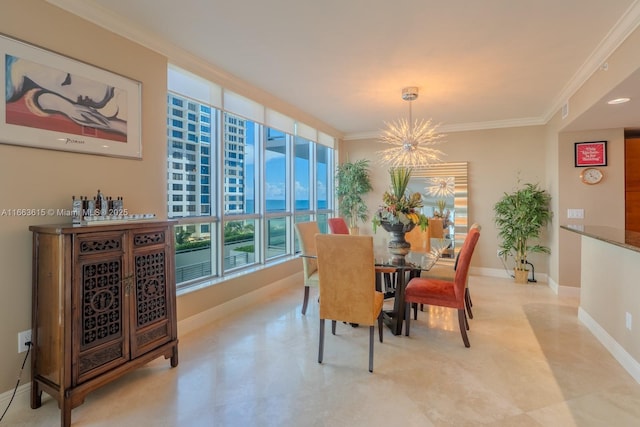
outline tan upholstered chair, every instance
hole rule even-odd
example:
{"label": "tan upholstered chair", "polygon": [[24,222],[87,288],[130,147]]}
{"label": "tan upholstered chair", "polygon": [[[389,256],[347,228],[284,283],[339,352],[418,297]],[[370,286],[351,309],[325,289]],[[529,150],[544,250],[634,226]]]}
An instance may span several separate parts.
{"label": "tan upholstered chair", "polygon": [[417,277],[410,280],[406,287],[405,292],[406,311],[405,316],[406,335],[409,336],[411,318],[410,309],[413,304],[422,304],[446,307],[457,309],[460,330],[465,347],[470,347],[467,331],[468,324],[465,312],[465,290],[468,273],[472,256],[480,234],[477,228],[470,230],[460,251],[460,256],[453,281]]}
{"label": "tan upholstered chair", "polygon": [[442,218],[429,218],[429,222],[430,234],[432,238],[444,238],[444,222]]}
{"label": "tan upholstered chair", "polygon": [[[315,235],[320,233],[317,222],[302,222],[295,224],[296,231],[300,246],[302,255],[316,255],[316,250]],[[319,281],[317,264],[317,260],[313,258],[301,257],[303,264],[304,288],[304,295],[303,304],[301,312],[305,316],[308,303],[310,287],[318,287]]]}
{"label": "tan upholstered chair", "polygon": [[328,224],[331,234],[350,234],[348,226],[343,218],[339,217],[333,218],[328,219]]}
{"label": "tan upholstered chair", "polygon": [[320,321],[320,328],[318,362],[322,364],[324,345],[324,331],[325,319],[332,320],[332,334],[335,335],[337,321],[369,326],[369,371],[373,372],[373,361],[374,327],[377,319],[379,334],[379,341],[383,341],[382,311],[383,293],[375,291],[375,272],[374,263],[373,240],[372,236],[359,236],[324,234],[317,234],[316,239],[320,285],[319,313]]}
{"label": "tan upholstered chair", "polygon": [[405,234],[405,239],[411,246],[410,250],[413,252],[430,252],[431,249],[430,244],[430,227],[426,227],[423,232],[420,226],[416,226],[409,232]]}

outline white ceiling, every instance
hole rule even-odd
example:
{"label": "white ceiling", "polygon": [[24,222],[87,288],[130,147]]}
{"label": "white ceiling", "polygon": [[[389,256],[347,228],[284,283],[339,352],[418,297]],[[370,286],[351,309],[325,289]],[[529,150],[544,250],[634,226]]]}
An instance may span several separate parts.
{"label": "white ceiling", "polygon": [[[47,0],[57,5],[164,53],[181,48],[222,70],[291,104],[343,133],[346,139],[375,136],[387,121],[408,116],[408,103],[400,97],[404,86],[419,86],[420,96],[413,104],[413,117],[430,118],[442,124],[442,131],[449,131],[546,123],[589,76],[605,63],[608,56],[640,22],[640,0],[448,0],[92,0]],[[581,124],[579,120],[571,127],[594,126],[594,119],[605,120],[608,112],[596,111]],[[640,91],[639,77],[635,76],[626,84],[636,92]],[[619,108],[615,116],[622,121],[620,110],[633,108],[633,101]],[[637,111],[623,120],[636,120],[640,115]],[[636,93],[636,103],[640,105],[640,93]]]}

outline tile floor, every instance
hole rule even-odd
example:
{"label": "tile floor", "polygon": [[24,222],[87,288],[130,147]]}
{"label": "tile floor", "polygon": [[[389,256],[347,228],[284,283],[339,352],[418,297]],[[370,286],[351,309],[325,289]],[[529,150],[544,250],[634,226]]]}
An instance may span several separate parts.
{"label": "tile floor", "polygon": [[[324,364],[317,364],[318,328],[317,304],[311,304],[306,317],[300,314],[302,289],[297,287],[277,294],[261,305],[248,307],[233,318],[220,321],[181,337],[179,366],[173,369],[161,358],[89,395],[84,403],[72,412],[72,426],[312,426],[316,427],[355,426],[617,426],[640,426],[640,387],[577,319],[577,300],[557,297],[545,284],[517,285],[506,279],[472,276],[470,281],[475,317],[470,322],[471,349],[464,348],[457,326],[457,315],[453,310],[436,308],[421,314],[412,324],[412,337],[394,336],[385,328],[385,343],[375,343],[374,374],[367,371],[368,329],[338,324],[338,336],[326,336]],[[37,410],[12,406],[2,424],[9,426],[59,426],[59,411],[55,402],[49,399]]]}

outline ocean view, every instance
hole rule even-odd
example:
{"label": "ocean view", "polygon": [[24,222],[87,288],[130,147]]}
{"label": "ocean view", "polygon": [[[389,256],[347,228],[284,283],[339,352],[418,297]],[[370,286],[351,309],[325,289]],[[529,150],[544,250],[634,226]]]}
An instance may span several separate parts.
{"label": "ocean view", "polygon": [[[267,211],[285,211],[285,200],[268,199],[266,202],[266,207]],[[310,210],[310,204],[309,200],[296,200],[295,210]],[[246,203],[247,207],[247,211],[252,212],[254,211],[254,201],[249,199]],[[327,205],[326,201],[319,201],[318,205],[318,209],[326,209]]]}

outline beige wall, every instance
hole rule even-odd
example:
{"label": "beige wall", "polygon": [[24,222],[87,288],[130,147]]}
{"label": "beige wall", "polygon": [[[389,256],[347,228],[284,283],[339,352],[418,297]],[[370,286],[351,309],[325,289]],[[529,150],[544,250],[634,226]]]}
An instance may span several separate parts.
{"label": "beige wall", "polygon": [[[638,373],[637,368],[640,357],[640,329],[637,324],[640,319],[640,289],[637,285],[637,279],[640,275],[640,253],[613,245],[594,238],[583,236],[564,230],[568,233],[575,234],[582,239],[582,270],[585,274],[582,283],[580,307],[580,317],[589,328],[627,368],[630,373]],[[626,328],[626,312],[632,316],[632,330]],[[633,363],[622,353],[621,348],[633,358]],[[611,345],[611,339],[615,340],[617,346]],[[590,318],[583,318],[586,312]]]}
{"label": "beige wall", "polygon": [[[93,196],[100,188],[106,195],[123,196],[128,208],[134,212],[153,212],[166,217],[166,128],[166,59],[150,51],[94,26],[88,22],[77,19],[46,3],[34,0],[4,0],[0,17],[0,32],[53,51],[69,56],[142,82],[142,116],[143,160],[122,159],[21,147],[0,144],[0,209],[34,208],[69,208],[72,194]],[[71,222],[69,218],[57,217],[5,217],[0,217],[0,271],[2,271],[0,307],[0,359],[3,363],[0,369],[0,393],[15,386],[16,374],[24,354],[17,355],[17,332],[31,328],[31,235],[27,228],[33,223]],[[22,380],[27,383],[30,376],[25,372]]]}
{"label": "beige wall", "polygon": [[[559,177],[558,186],[560,195],[558,216],[561,224],[606,225],[621,228],[625,227],[624,132],[621,128],[583,132],[568,132],[559,134]],[[586,185],[581,182],[579,176],[583,169],[574,167],[574,142],[607,140],[607,166],[600,168],[605,176],[602,182],[596,185]],[[562,256],[562,262],[559,269],[559,282],[564,286],[580,287],[580,235],[560,229],[559,252]],[[567,209],[584,208],[584,219],[567,219]]]}
{"label": "beige wall", "polygon": [[[498,246],[497,232],[493,220],[493,206],[504,193],[512,191],[515,187],[519,175],[523,182],[536,182],[546,189],[545,130],[543,126],[526,127],[450,133],[439,148],[447,154],[445,161],[468,161],[469,191],[468,224],[476,222],[482,225],[482,233],[472,262],[475,267],[503,269],[502,265],[496,254]],[[384,147],[376,140],[355,140],[341,142],[341,158],[353,161],[363,158],[370,159],[374,191],[368,195],[367,202],[371,215],[380,203],[382,194],[389,186],[388,167],[375,162],[376,152]],[[536,268],[536,273],[546,273],[548,269],[548,256],[535,254],[530,258]],[[372,234],[370,223],[361,227],[364,234]],[[383,237],[384,231],[377,230],[376,238]]]}

